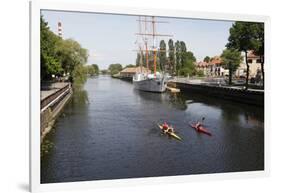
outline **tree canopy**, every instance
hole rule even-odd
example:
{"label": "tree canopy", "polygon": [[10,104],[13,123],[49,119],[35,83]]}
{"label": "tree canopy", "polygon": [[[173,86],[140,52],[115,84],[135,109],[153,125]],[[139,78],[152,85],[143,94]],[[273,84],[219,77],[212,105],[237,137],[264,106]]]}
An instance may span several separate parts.
{"label": "tree canopy", "polygon": [[203,61],[207,63],[209,63],[211,59],[209,56],[206,56]]}
{"label": "tree canopy", "polygon": [[232,48],[230,49],[225,49],[221,55],[222,63],[224,67],[225,68],[229,70],[229,83],[231,86],[232,82],[232,78],[233,74],[237,69],[242,61],[243,57],[241,56],[241,52],[238,50]]}
{"label": "tree canopy", "polygon": [[115,64],[110,64],[109,68],[108,69],[109,73],[112,75],[114,75],[120,72],[123,68],[121,64],[117,63]]}
{"label": "tree canopy", "polygon": [[40,33],[41,37],[40,41],[41,45],[40,49],[41,51],[40,58],[41,56],[41,78],[43,81],[52,79],[54,75],[57,76],[69,75],[69,80],[79,84],[84,83],[86,79],[86,75],[87,71],[84,66],[87,61],[88,57],[88,52],[86,49],[82,48],[80,44],[76,41],[72,39],[67,39],[65,40],[53,33],[49,28],[47,23],[41,15]]}
{"label": "tree canopy", "polygon": [[230,35],[228,39],[228,42],[226,46],[228,48],[232,48],[236,49],[245,53],[245,60],[247,68],[246,77],[246,89],[248,88],[249,72],[249,66],[247,56],[248,58],[248,51],[253,50],[257,52],[262,51],[264,42],[263,37],[263,31],[264,31],[263,27],[263,23],[246,22],[242,22],[238,21],[234,23],[230,29]]}
{"label": "tree canopy", "polygon": [[98,75],[99,73],[99,68],[97,64],[91,64],[93,65],[88,65],[87,68],[87,74],[91,76]]}

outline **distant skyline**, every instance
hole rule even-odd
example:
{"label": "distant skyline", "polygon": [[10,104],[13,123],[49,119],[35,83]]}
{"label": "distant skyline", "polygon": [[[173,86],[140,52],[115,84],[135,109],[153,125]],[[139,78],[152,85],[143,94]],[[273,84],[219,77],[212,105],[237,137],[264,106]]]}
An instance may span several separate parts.
{"label": "distant skyline", "polygon": [[[88,49],[89,55],[87,64],[98,64],[101,69],[107,69],[110,64],[115,63],[120,63],[124,65],[131,64],[135,64],[136,56],[136,50],[138,46],[135,42],[137,41],[137,37],[135,34],[139,29],[138,16],[106,14],[102,14],[75,12],[55,11],[43,10],[41,13],[52,31],[56,34],[58,34],[58,22],[62,22],[62,35],[64,39],[72,38],[80,43],[82,47]],[[215,56],[221,54],[227,42],[229,34],[229,29],[233,23],[232,21],[203,20],[195,19],[169,18],[157,17],[155,18],[159,21],[163,20],[169,23],[157,24],[156,29],[158,33],[174,35],[171,37],[158,38],[157,44],[159,45],[160,40],[164,39],[168,49],[168,39],[183,41],[186,42],[187,50],[193,52],[198,61],[202,61],[205,56]]]}

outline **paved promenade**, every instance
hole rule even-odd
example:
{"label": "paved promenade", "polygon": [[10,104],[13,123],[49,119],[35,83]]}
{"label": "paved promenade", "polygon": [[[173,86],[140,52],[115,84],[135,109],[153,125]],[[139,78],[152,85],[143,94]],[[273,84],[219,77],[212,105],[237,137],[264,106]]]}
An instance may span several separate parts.
{"label": "paved promenade", "polygon": [[70,83],[62,82],[56,82],[58,83],[53,83],[45,86],[45,85],[41,87],[43,87],[43,91],[42,88],[40,92],[40,97],[41,101],[45,99],[46,98],[59,90],[64,87],[68,85]]}

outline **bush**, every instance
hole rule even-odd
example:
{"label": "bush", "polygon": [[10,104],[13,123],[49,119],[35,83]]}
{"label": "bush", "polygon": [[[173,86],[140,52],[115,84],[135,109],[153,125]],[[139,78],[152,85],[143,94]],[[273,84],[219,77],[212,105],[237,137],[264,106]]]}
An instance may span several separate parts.
{"label": "bush", "polygon": [[199,77],[203,77],[204,76],[204,72],[202,70],[198,70],[197,73],[197,74]]}

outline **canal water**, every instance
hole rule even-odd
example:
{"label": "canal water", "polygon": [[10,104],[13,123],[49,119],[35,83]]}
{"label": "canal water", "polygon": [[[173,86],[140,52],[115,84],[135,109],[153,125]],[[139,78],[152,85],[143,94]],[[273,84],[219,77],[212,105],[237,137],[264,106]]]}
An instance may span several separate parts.
{"label": "canal water", "polygon": [[[143,92],[134,89],[132,83],[112,78],[106,75],[88,79],[83,89],[75,90],[73,97],[57,120],[53,130],[45,139],[54,146],[41,159],[41,183],[67,182],[91,180],[118,179],[123,178],[182,175],[229,172],[263,170],[264,166],[264,117],[263,108],[221,100],[191,93],[184,93],[172,94],[168,92],[162,94]],[[184,140],[178,141],[162,134],[156,124],[164,121],[173,125],[177,133]],[[200,119],[205,116],[204,124],[213,135],[211,136],[200,134],[190,127],[189,123]]]}

